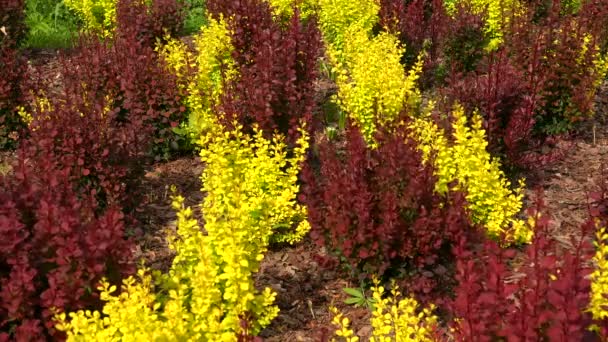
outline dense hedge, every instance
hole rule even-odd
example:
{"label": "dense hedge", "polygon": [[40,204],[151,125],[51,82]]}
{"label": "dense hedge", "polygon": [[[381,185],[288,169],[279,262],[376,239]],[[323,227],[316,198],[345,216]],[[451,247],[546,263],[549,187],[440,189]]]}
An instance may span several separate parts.
{"label": "dense hedge", "polygon": [[[593,196],[592,217],[564,246],[549,231],[549,216],[539,199],[534,209],[523,212],[523,181],[513,185],[502,166],[531,167],[553,160],[558,154],[544,154],[558,136],[593,114],[594,92],[607,74],[608,10],[606,0],[568,1],[311,0],[307,1],[261,0],[207,1],[210,22],[194,39],[194,51],[176,38],[185,15],[182,0],[65,1],[83,20],[85,31],[76,50],[60,59],[61,89],[29,84],[27,66],[16,47],[23,29],[19,1],[10,0],[0,10],[0,50],[0,145],[18,149],[11,173],[0,178],[0,274],[0,340],[47,339],[141,339],[252,340],[277,314],[274,291],[255,289],[253,277],[271,243],[297,243],[307,234],[361,276],[418,274],[441,263],[447,266],[445,296],[433,304],[412,285],[403,300],[394,285],[388,298],[384,279],[375,281],[371,323],[377,340],[494,340],[498,339],[565,340],[607,336],[606,189]],[[154,160],[171,159],[187,138],[202,151],[204,200],[202,204],[204,231],[180,196],[174,196],[173,206],[178,212],[177,235],[168,238],[177,255],[167,275],[143,269],[133,277],[132,242],[127,236],[144,197],[139,190],[144,169]],[[337,335],[356,342],[347,318],[334,309]],[[322,71],[336,87],[329,107],[319,95]]]}

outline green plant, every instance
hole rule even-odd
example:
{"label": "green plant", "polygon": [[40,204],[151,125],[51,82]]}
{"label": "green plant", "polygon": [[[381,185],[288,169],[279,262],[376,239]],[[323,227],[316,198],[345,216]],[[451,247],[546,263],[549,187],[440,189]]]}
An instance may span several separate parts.
{"label": "green plant", "polygon": [[27,0],[25,13],[26,15],[25,21],[28,28],[28,32],[25,41],[26,46],[32,48],[54,48],[67,47],[71,46],[72,41],[78,30],[78,21],[74,13],[70,11],[63,0]]}
{"label": "green plant", "polygon": [[196,33],[200,31],[202,27],[206,26],[208,23],[208,19],[206,15],[206,0],[185,0],[186,10],[186,17],[184,23],[184,34],[188,35]]}
{"label": "green plant", "polygon": [[356,307],[366,307],[373,310],[376,299],[365,296],[365,290],[362,286],[358,288],[343,288],[344,292],[351,296],[343,302],[349,305],[353,305]]}

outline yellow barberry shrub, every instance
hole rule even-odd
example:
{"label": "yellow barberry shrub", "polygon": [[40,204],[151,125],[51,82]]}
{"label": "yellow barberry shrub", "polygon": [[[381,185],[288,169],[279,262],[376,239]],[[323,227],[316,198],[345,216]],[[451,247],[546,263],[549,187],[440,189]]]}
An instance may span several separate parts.
{"label": "yellow barberry shrub", "polygon": [[389,33],[384,32],[371,39],[361,30],[347,32],[345,39],[344,50],[339,54],[343,57],[338,57],[334,54],[330,54],[330,60],[339,72],[336,78],[338,89],[336,101],[359,128],[369,145],[374,146],[373,138],[377,129],[376,124],[384,125],[393,121],[405,107],[412,109],[418,106],[421,98],[416,82],[422,71],[422,59],[420,58],[406,76],[400,61],[405,49],[401,46],[397,37]]}
{"label": "yellow barberry shrub", "polygon": [[[608,291],[608,233],[605,227],[602,227],[596,231],[596,238],[594,242],[597,250],[593,258],[593,261],[595,268],[591,276],[591,292],[588,310],[591,314],[594,320],[602,321],[608,318]],[[591,326],[591,330],[598,330],[597,326]]]}
{"label": "yellow barberry shrub", "polygon": [[181,82],[178,82],[178,86],[182,87],[185,90],[184,84],[187,84],[190,80],[190,70],[196,66],[193,52],[190,51],[185,43],[178,39],[172,38],[168,35],[162,40],[166,43],[156,45],[155,50],[164,64],[177,78]]}
{"label": "yellow barberry shrub", "polygon": [[322,33],[328,49],[335,49],[340,52],[344,43],[344,36],[349,31],[355,32],[360,31],[364,32],[371,37],[372,29],[379,19],[378,15],[380,8],[378,0],[360,0],[356,1],[344,0],[318,0],[318,6],[319,26]]}
{"label": "yellow barberry shrub", "polygon": [[[411,127],[422,151],[424,160],[428,161],[432,158],[438,180],[436,184],[436,191],[440,193],[446,193],[452,190],[464,189],[473,222],[484,226],[491,238],[504,238],[504,243],[526,243],[531,241],[533,233],[529,225],[514,217],[521,211],[523,196],[523,179],[515,190],[511,190],[511,185],[500,168],[500,162],[486,150],[487,142],[480,117],[476,112],[469,123],[462,106],[456,105],[452,112],[453,124],[452,129],[453,143],[449,142],[446,132],[439,128],[430,117],[428,112],[413,120]],[[455,184],[454,188],[450,188],[451,184]]]}
{"label": "yellow barberry shrub", "polygon": [[[596,95],[598,90],[608,74],[608,53],[602,54],[599,46],[593,44],[593,38],[590,33],[586,33],[583,38],[581,46],[576,59],[576,70],[586,73],[592,82],[592,84],[582,87],[578,87],[571,90],[570,96],[574,97],[576,93],[577,100],[568,99],[562,114],[564,118],[571,121],[575,121],[586,118],[591,118],[595,113],[593,106]],[[581,102],[592,105],[589,107],[581,107]],[[554,45],[559,46],[559,42]]]}
{"label": "yellow barberry shrub", "polygon": [[[263,138],[263,132],[256,127],[252,138],[241,132],[243,127],[234,122],[236,129],[219,135],[212,134],[201,137],[200,146],[208,146],[200,152],[206,165],[203,180],[207,193],[205,205],[214,201],[224,201],[228,203],[238,203],[244,199],[250,208],[256,208],[254,212],[265,217],[263,224],[273,231],[272,242],[298,242],[310,229],[307,219],[306,208],[296,202],[296,198],[299,191],[297,180],[301,165],[304,161],[308,143],[307,133],[301,128],[301,137],[292,152],[292,156],[287,157],[287,147],[281,135],[275,135],[272,141]],[[203,208],[209,211],[222,206]],[[273,208],[272,212],[265,214],[266,208]],[[226,214],[218,212],[217,216]],[[234,193],[237,188],[239,193]]]}
{"label": "yellow barberry shrub", "polygon": [[361,130],[366,141],[371,147],[375,146],[374,137],[378,124],[382,125],[392,122],[405,107],[414,108],[418,106],[421,98],[416,83],[422,71],[423,62],[421,57],[406,75],[400,62],[405,50],[395,35],[384,31],[374,37],[372,33],[374,25],[378,22],[379,2],[372,0],[355,2],[328,0],[319,0],[319,16],[320,25],[326,44],[327,54],[339,91],[333,99],[340,107]]}
{"label": "yellow barberry shrub", "polygon": [[[434,341],[434,331],[437,327],[438,321],[437,317],[432,313],[434,306],[426,308],[420,308],[418,303],[414,298],[408,297],[400,299],[401,295],[397,286],[393,282],[391,295],[385,298],[385,291],[384,287],[379,285],[378,281],[374,280],[374,286],[372,287],[373,297],[373,306],[371,322],[373,330],[370,338],[370,342],[421,342]],[[341,337],[340,341],[355,342],[360,340],[349,327],[349,319],[339,312],[335,307],[329,309],[334,314],[333,323],[337,328],[335,332],[335,336]],[[332,341],[336,341],[335,337]]]}
{"label": "yellow barberry shrub", "polygon": [[595,78],[594,87],[598,89],[608,76],[608,52],[603,53],[598,52],[594,61],[594,68]]}
{"label": "yellow barberry shrub", "polygon": [[[172,240],[171,247],[178,252],[171,269],[167,275],[156,275],[155,281],[146,269],[140,269],[137,279],[132,277],[124,280],[120,294],[116,294],[116,288],[104,281],[99,288],[101,292],[100,298],[105,304],[102,312],[81,311],[69,314],[61,313],[56,315],[58,322],[57,329],[67,332],[67,341],[178,341],[182,340],[199,341],[237,341],[238,335],[242,333],[239,316],[247,314],[254,323],[250,332],[254,334],[263,326],[267,325],[278,312],[278,308],[272,306],[275,295],[268,288],[258,294],[253,287],[247,287],[253,280],[238,284],[227,284],[229,280],[234,280],[234,274],[220,268],[221,261],[214,250],[213,239],[223,239],[210,232],[206,237],[202,232],[190,208],[183,208],[183,198],[175,196],[173,204],[178,211],[177,238]],[[239,293],[246,295],[240,300],[224,297],[225,286],[235,286],[240,289]],[[155,293],[155,287],[162,289]]]}
{"label": "yellow barberry shrub", "polygon": [[340,312],[337,308],[332,306],[329,311],[333,314],[332,324],[337,327],[334,333],[335,336],[331,341],[333,342],[337,341],[335,337],[340,337],[340,340],[346,342],[359,342],[359,338],[350,327],[350,319]]}
{"label": "yellow barberry shrub", "polygon": [[[32,93],[30,94],[34,97],[34,101],[31,105],[33,108],[39,115],[52,110],[52,107],[48,97],[45,96],[44,92],[41,92],[37,97]],[[34,119],[31,113],[28,112],[24,106],[18,106],[16,111],[26,125],[31,128],[33,120]]]}
{"label": "yellow barberry shrub", "polygon": [[94,31],[99,33],[104,37],[109,37],[113,35],[116,25],[116,8],[117,0],[64,0],[64,4],[78,15],[84,23],[84,29],[88,31]]}
{"label": "yellow barberry shrub", "polygon": [[206,341],[235,341],[244,333],[241,319],[248,318],[247,334],[255,335],[278,314],[278,308],[273,305],[275,294],[268,287],[260,293],[255,289],[252,275],[259,270],[260,263],[274,234],[280,233],[278,240],[293,241],[302,237],[308,229],[306,220],[294,221],[298,215],[305,215],[304,208],[294,203],[297,192],[296,177],[308,145],[308,138],[303,128],[292,158],[288,157],[282,136],[271,140],[265,139],[261,131],[256,129],[254,136],[244,134],[237,124],[235,130],[226,132],[220,131],[203,137],[206,148],[200,154],[206,166],[202,176],[203,190],[207,194],[202,205],[205,235],[201,229],[190,208],[184,208],[184,197],[173,196],[173,206],[178,212],[176,235],[170,235],[169,245],[177,253],[168,274],[151,276],[145,269],[140,270],[138,278],[130,277],[123,282],[122,291],[116,295],[116,287],[103,282],[99,289],[105,305],[102,312],[81,311],[74,313],[56,315],[58,329],[67,333],[68,341],[148,341],[171,340]]}
{"label": "yellow barberry shrub", "polygon": [[276,18],[283,19],[288,19],[292,17],[294,12],[294,4],[300,13],[300,18],[305,19],[312,15],[316,13],[316,7],[318,3],[318,0],[266,0],[271,6],[273,13]]}
{"label": "yellow barberry shrub", "polygon": [[[158,48],[162,58],[185,86],[181,90],[185,95],[185,105],[189,113],[188,122],[182,125],[183,133],[188,135],[193,142],[198,142],[201,135],[218,129],[218,123],[214,108],[218,103],[223,90],[223,83],[238,76],[237,71],[231,56],[233,48],[231,41],[231,33],[225,20],[209,18],[209,22],[194,39],[195,51],[190,52],[185,44],[177,40],[170,40],[165,46]],[[192,77],[187,70],[196,70]],[[224,66],[224,73],[220,70]]]}

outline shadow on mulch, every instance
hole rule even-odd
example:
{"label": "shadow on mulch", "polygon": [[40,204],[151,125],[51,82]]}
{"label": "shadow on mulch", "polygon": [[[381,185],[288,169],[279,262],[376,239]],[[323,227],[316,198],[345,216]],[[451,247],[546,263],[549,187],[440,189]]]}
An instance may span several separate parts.
{"label": "shadow on mulch", "polygon": [[187,157],[165,163],[156,164],[145,176],[143,184],[143,190],[147,198],[147,202],[143,207],[142,212],[138,214],[140,233],[135,254],[137,259],[143,258],[148,266],[154,269],[166,271],[170,268],[174,253],[169,249],[166,241],[167,231],[175,232],[176,213],[171,206],[171,186],[175,185],[178,193],[185,198],[185,204],[192,207],[196,216],[200,219],[200,207],[203,197],[201,190],[202,185],[200,177],[204,166],[198,157]]}

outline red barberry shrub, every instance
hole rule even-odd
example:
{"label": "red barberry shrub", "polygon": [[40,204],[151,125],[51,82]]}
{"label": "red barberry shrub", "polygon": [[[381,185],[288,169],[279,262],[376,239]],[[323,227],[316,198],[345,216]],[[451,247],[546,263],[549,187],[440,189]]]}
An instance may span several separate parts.
{"label": "red barberry shrub", "polygon": [[0,47],[7,46],[14,47],[19,44],[26,34],[25,15],[25,0],[0,0]]}
{"label": "red barberry shrub", "polygon": [[321,55],[321,36],[314,17],[302,22],[297,11],[285,27],[273,21],[271,9],[266,1],[256,0],[224,1],[214,0],[208,2],[209,13],[216,17],[232,18],[229,28],[233,31],[232,43],[234,47],[233,57],[239,76],[227,85],[220,110],[226,114],[227,124],[236,118],[247,127],[254,123],[269,134],[276,130],[286,135],[290,143],[296,140],[298,123],[305,120],[308,130],[317,127],[312,116],[317,113],[315,98],[314,82],[319,76],[317,60]]}
{"label": "red barberry shrub", "polygon": [[18,50],[9,46],[3,46],[0,42],[0,149],[8,149],[16,147],[18,138],[22,130],[25,126],[23,120],[18,114],[17,107],[24,104],[25,100],[24,93],[28,77],[28,72],[26,60],[20,54]]}
{"label": "red barberry shrub", "polygon": [[589,238],[596,226],[592,220],[582,225],[579,232],[562,241],[558,241],[549,228],[549,216],[542,213],[543,203],[539,198],[534,209],[528,214],[535,219],[533,242],[520,253],[513,249],[504,249],[480,234],[461,235],[453,250],[456,262],[456,278],[458,285],[455,289],[455,296],[449,307],[454,319],[451,325],[455,339],[461,341],[525,340],[570,341],[581,341],[591,321],[586,308],[589,302],[590,280],[592,266],[589,262],[594,254],[594,248]]}
{"label": "red barberry shrub", "polygon": [[312,159],[304,168],[302,201],[308,206],[312,240],[348,261],[352,266],[369,273],[383,273],[392,265],[405,262],[418,267],[435,263],[440,249],[445,243],[450,241],[469,225],[464,209],[462,196],[455,194],[448,198],[436,194],[434,190],[436,179],[431,168],[422,163],[421,153],[417,149],[417,144],[409,136],[408,130],[402,127],[391,133],[383,130],[376,137],[380,147],[373,149],[367,146],[359,130],[352,126],[347,130],[345,146],[326,140],[320,141],[318,147],[318,165],[313,165]]}
{"label": "red barberry shrub", "polygon": [[[487,133],[490,152],[500,155],[509,154],[510,160],[516,160],[524,153],[530,149],[532,129],[534,125],[534,109],[537,102],[537,97],[526,97],[527,89],[523,73],[515,67],[509,59],[504,48],[490,53],[484,58],[476,72],[465,73],[461,72],[454,72],[458,67],[454,68],[447,80],[447,86],[444,90],[450,103],[454,101],[463,104],[468,112],[479,110],[483,115],[484,120],[483,126]],[[508,135],[516,132],[516,136]]]}
{"label": "red barberry shrub", "polygon": [[[570,124],[585,118],[592,112],[596,84],[600,76],[595,65],[601,41],[602,23],[606,23],[605,17],[608,13],[608,4],[595,1],[583,2],[580,9],[574,13],[566,11],[569,2],[556,0],[550,2],[546,14],[540,18],[534,18],[534,13],[529,13],[513,23],[507,35],[506,44],[516,65],[524,72],[532,69],[530,77],[535,77],[543,81],[539,90],[541,100],[536,111],[537,122],[536,129],[547,135],[562,132],[568,129]],[[531,12],[540,4],[533,3]],[[538,55],[539,61],[535,60]]]}
{"label": "red barberry shrub", "polygon": [[469,110],[478,109],[484,117],[484,125],[487,131],[491,150],[506,157],[506,163],[520,167],[530,167],[549,162],[560,156],[560,151],[554,150],[547,154],[539,153],[540,147],[551,147],[558,136],[570,130],[575,122],[588,117],[593,111],[593,100],[600,75],[596,63],[603,30],[598,24],[606,21],[606,4],[600,5],[600,1],[584,2],[577,13],[564,12],[562,4],[559,0],[545,2],[529,2],[525,11],[516,15],[504,14],[510,19],[502,27],[502,44],[492,51],[483,51],[480,46],[474,49],[481,52],[481,58],[472,68],[452,63],[445,90],[450,106],[453,101],[461,103]]}
{"label": "red barberry shrub", "polygon": [[17,143],[18,137],[24,127],[23,122],[17,113],[17,106],[22,105],[25,101],[23,95],[24,82],[27,78],[27,63],[16,48],[26,33],[24,7],[25,9],[25,0],[0,0],[0,150],[14,148]]}
{"label": "red barberry shrub", "polygon": [[[12,176],[0,176],[0,233],[2,237],[0,244],[0,340],[38,341],[62,338],[54,328],[53,308],[70,311],[85,308],[98,308],[100,303],[94,290],[101,277],[107,277],[114,283],[119,283],[121,278],[134,270],[131,259],[132,242],[125,238],[123,214],[116,206],[109,207],[102,213],[98,213],[95,198],[89,194],[75,192],[69,174],[70,168],[61,169],[56,160],[49,155],[31,156],[29,148],[20,149]],[[56,129],[65,128],[57,125]]]}
{"label": "red barberry shrub", "polygon": [[475,70],[485,54],[485,48],[489,42],[490,38],[485,26],[488,14],[484,11],[474,11],[467,3],[459,3],[452,18],[447,20],[446,34],[443,48],[445,61],[444,67],[449,71],[453,73],[469,72]]}
{"label": "red barberry shrub", "polygon": [[83,104],[104,102],[112,124],[129,131],[124,140],[136,147],[133,153],[151,153],[157,160],[169,158],[176,153],[175,142],[176,136],[171,129],[185,119],[185,109],[181,104],[176,76],[171,73],[162,65],[152,47],[140,43],[134,35],[118,36],[112,43],[107,43],[85,39],[79,53],[64,63],[65,82],[66,94],[77,94],[72,101],[80,102]]}
{"label": "red barberry shrub", "polygon": [[421,53],[425,52],[422,81],[422,85],[431,86],[436,72],[443,54],[444,42],[447,32],[448,23],[450,19],[446,12],[442,0],[380,0],[379,25],[398,35],[401,42],[406,48],[406,53],[402,59],[407,68],[414,64]]}
{"label": "red barberry shrub", "polygon": [[135,208],[141,199],[136,195],[137,184],[145,163],[144,155],[145,147],[143,137],[150,136],[150,132],[141,121],[120,122],[119,111],[106,111],[104,101],[90,102],[85,106],[76,102],[62,103],[54,99],[51,103],[52,109],[39,112],[35,111],[29,138],[22,145],[30,161],[35,164],[39,163],[40,159],[51,160],[55,167],[65,171],[76,193],[81,194],[93,193],[101,208],[118,205],[129,210]]}
{"label": "red barberry shrub", "polygon": [[34,120],[31,124],[29,142],[25,148],[29,149],[28,155],[33,159],[43,156],[54,161],[58,168],[66,169],[77,193],[88,193],[93,190],[101,208],[118,205],[129,213],[140,205],[142,199],[137,189],[145,168],[151,160],[149,152],[156,152],[153,147],[160,149],[168,144],[172,135],[171,127],[177,125],[181,117],[179,98],[171,75],[160,65],[149,47],[144,47],[136,42],[118,39],[112,45],[96,40],[83,39],[81,49],[76,53],[61,60],[63,79],[62,92],[49,98],[50,108],[36,108],[32,114]]}
{"label": "red barberry shrub", "polygon": [[185,17],[185,9],[184,2],[180,0],[157,0],[145,1],[121,0],[117,2],[117,35],[124,37],[134,37],[140,43],[146,46],[152,47],[156,43],[158,39],[163,39],[167,37],[177,37],[182,28]]}

